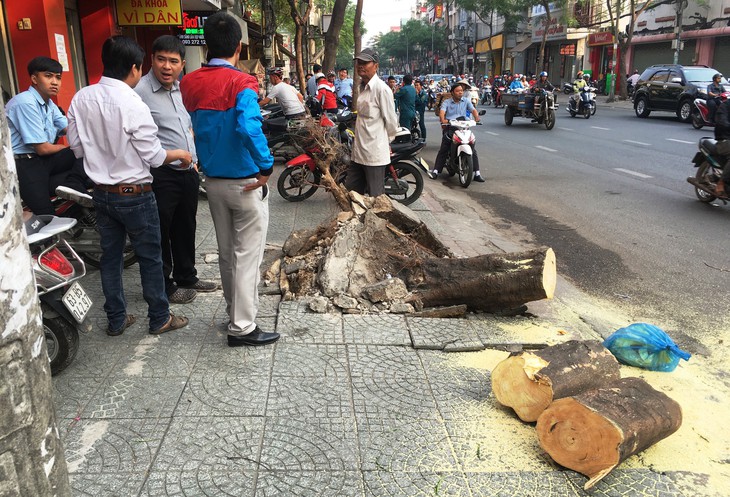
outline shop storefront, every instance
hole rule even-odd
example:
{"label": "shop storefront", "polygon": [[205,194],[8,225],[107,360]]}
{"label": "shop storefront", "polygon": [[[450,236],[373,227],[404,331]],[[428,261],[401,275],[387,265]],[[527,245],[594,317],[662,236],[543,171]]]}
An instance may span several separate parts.
{"label": "shop storefront", "polygon": [[[554,13],[549,26],[545,16],[537,17],[532,19],[533,28],[530,47],[525,51],[524,62],[524,72],[530,74],[536,74],[543,70],[547,71],[551,80],[554,84],[560,81],[572,81],[578,69],[582,69],[588,32],[584,29],[569,28],[560,22],[560,13]],[[543,67],[538,67],[539,53],[543,37],[547,30]]]}
{"label": "shop storefront", "polygon": [[[121,34],[134,38],[149,53],[154,39],[163,34],[183,35],[186,12],[209,14],[221,9],[221,0],[144,0],[0,0],[1,11],[0,46],[3,55],[0,59],[0,81],[4,95],[11,96],[28,88],[31,83],[26,68],[29,61],[38,55],[57,59],[63,65],[63,84],[56,101],[63,108],[67,108],[74,94],[82,87],[96,82],[102,75],[101,48],[108,36]],[[188,71],[198,68],[204,59],[203,47],[199,44],[190,46],[186,54]],[[247,31],[245,21],[241,21],[245,43]],[[149,68],[149,57],[142,68],[146,72]]]}
{"label": "shop storefront", "polygon": [[501,73],[502,69],[502,65],[504,38],[503,34],[499,34],[494,36],[477,41],[476,46],[476,52],[482,74],[493,76]]}

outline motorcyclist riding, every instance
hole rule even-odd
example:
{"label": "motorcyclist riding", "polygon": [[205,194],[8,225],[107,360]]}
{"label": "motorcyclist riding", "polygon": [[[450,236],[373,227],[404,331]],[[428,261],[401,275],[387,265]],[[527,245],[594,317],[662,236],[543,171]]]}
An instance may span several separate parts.
{"label": "motorcyclist riding", "polygon": [[535,87],[540,89],[544,89],[548,91],[554,91],[554,87],[548,79],[548,74],[546,71],[542,71],[539,75],[539,78],[535,86]]}
{"label": "motorcyclist riding", "polygon": [[[730,100],[726,100],[720,104],[715,116],[716,122],[716,126],[714,131],[716,140],[730,140]],[[725,154],[726,162],[721,179],[716,183],[715,195],[720,198],[727,199],[728,195],[726,189],[726,184],[730,182],[730,157]]]}
{"label": "motorcyclist riding", "polygon": [[716,113],[718,108],[722,102],[720,98],[721,95],[725,90],[721,83],[723,75],[718,73],[713,76],[712,83],[707,86],[707,95],[708,119],[710,122],[714,122]]}
{"label": "motorcyclist riding", "polygon": [[579,107],[579,103],[581,98],[580,93],[581,89],[587,86],[586,82],[583,78],[583,74],[582,70],[577,72],[576,79],[573,83],[573,87],[574,93],[571,98],[571,103],[577,111]]}

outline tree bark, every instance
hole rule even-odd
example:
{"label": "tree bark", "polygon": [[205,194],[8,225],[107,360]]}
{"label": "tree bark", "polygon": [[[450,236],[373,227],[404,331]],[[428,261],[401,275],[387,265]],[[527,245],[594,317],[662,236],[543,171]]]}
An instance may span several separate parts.
{"label": "tree bark", "polygon": [[335,69],[340,33],[345,17],[346,10],[349,0],[336,0],[332,9],[332,15],[329,27],[325,35],[324,46],[324,50],[323,71],[326,73]]}
{"label": "tree bark", "polygon": [[678,430],[682,420],[681,406],[665,394],[656,390],[639,378],[624,378],[608,387],[592,390],[553,402],[539,417],[536,425],[539,442],[543,449],[559,464],[590,477],[584,488],[588,490],[613,470],[616,466],[629,457],[655,444]]}
{"label": "tree bark", "polygon": [[[363,0],[357,0],[355,14],[353,24],[354,50],[353,57],[361,51],[362,44],[361,23],[363,4]],[[360,78],[357,72],[357,67],[355,67],[353,77],[353,95],[352,108],[357,109],[357,100],[359,93]]]}
{"label": "tree bark", "polygon": [[290,13],[295,25],[295,41],[294,39],[296,54],[297,76],[301,93],[305,96],[306,88],[305,69],[303,59],[303,33],[305,20],[309,18],[312,6],[312,3],[307,3],[307,8],[303,17],[298,13],[296,0],[287,0],[290,7]]}
{"label": "tree bark", "polygon": [[402,269],[399,275],[426,307],[445,306],[466,304],[470,310],[480,310],[490,312],[499,311],[520,306],[528,302],[553,297],[556,281],[555,255],[551,248],[542,248],[524,252],[507,254],[492,254],[460,259],[428,259],[417,261]]}
{"label": "tree bark", "polygon": [[523,351],[512,355],[498,364],[492,373],[492,389],[498,401],[505,406],[511,407],[522,420],[528,422],[535,422],[540,415],[554,400],[574,395],[586,390],[600,387],[614,382],[620,379],[619,364],[613,355],[598,341],[572,341],[549,347],[539,351]]}

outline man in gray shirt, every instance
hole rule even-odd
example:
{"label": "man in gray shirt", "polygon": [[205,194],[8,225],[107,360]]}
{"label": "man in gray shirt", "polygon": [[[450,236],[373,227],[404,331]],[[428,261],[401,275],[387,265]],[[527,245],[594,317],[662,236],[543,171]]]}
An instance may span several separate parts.
{"label": "man in gray shirt", "polygon": [[164,148],[189,150],[192,154],[193,164],[186,166],[175,162],[152,169],[153,189],[158,207],[160,222],[163,269],[169,302],[181,304],[188,303],[195,299],[197,292],[213,292],[219,287],[216,282],[199,280],[195,266],[195,239],[199,184],[197,161],[190,117],[182,102],[178,79],[185,65],[185,47],[176,36],[166,35],[156,39],[152,46],[152,68],[140,81],[135,90],[150,109],[158,131],[157,135]]}

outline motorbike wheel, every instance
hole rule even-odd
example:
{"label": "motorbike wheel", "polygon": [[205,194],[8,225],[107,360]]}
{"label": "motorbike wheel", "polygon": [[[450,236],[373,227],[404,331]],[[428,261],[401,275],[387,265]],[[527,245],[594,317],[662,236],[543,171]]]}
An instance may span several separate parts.
{"label": "motorbike wheel", "polygon": [[692,113],[691,123],[692,122],[693,129],[701,129],[704,125],[703,120],[699,112],[696,111]]}
{"label": "motorbike wheel", "polygon": [[[399,202],[404,205],[409,205],[418,199],[423,191],[424,183],[423,177],[419,170],[411,164],[406,162],[398,162],[393,167],[393,173],[388,166],[385,172],[385,192],[390,198]],[[407,184],[408,189],[400,194],[400,188],[391,186],[396,180],[393,174],[397,177],[398,186],[403,186]]]}
{"label": "motorbike wheel", "polygon": [[[102,254],[97,240],[96,246],[97,250],[85,251],[84,246],[80,244],[76,245],[74,241],[86,236],[99,238],[100,236],[96,223],[95,210],[88,210],[86,215],[77,217],[78,223],[73,233],[73,239],[68,240],[71,245],[87,265],[99,269],[101,264],[100,261]],[[128,238],[126,238],[123,253],[123,267],[127,268],[133,265],[137,262],[137,256]]]}
{"label": "motorbike wheel", "polygon": [[412,128],[414,129],[411,129],[411,141],[414,143],[418,142],[421,139],[420,130],[416,128]]}
{"label": "motorbike wheel", "polygon": [[505,112],[504,119],[505,125],[510,126],[513,122],[514,115],[511,107],[507,106],[505,108]]}
{"label": "motorbike wheel", "polygon": [[473,177],[473,160],[472,156],[463,153],[458,156],[458,178],[460,183],[462,187],[467,188],[472,181]]}
{"label": "motorbike wheel", "polygon": [[556,117],[555,112],[553,109],[548,109],[545,116],[544,120],[544,124],[547,130],[552,130],[554,126],[556,121]]}
{"label": "motorbike wheel", "polygon": [[[127,239],[123,254],[123,267],[126,268],[130,267],[137,262],[137,257],[132,246],[130,241]],[[101,253],[77,251],[78,253],[83,259],[86,264],[97,269],[100,268]]]}
{"label": "motorbike wheel", "polygon": [[321,174],[318,169],[312,170],[305,166],[297,166],[295,167],[288,167],[284,169],[279,177],[277,184],[277,188],[280,195],[287,201],[294,202],[302,201],[312,196],[317,190],[321,180]]}
{"label": "motorbike wheel", "polygon": [[79,337],[78,332],[75,326],[68,322],[61,316],[50,318],[43,317],[43,326],[46,342],[46,346],[51,368],[51,374],[56,375],[68,367],[74,359],[78,351],[79,345]]}
{"label": "motorbike wheel", "polygon": [[[718,178],[709,177],[711,166],[707,161],[704,161],[698,168],[696,175],[696,180],[701,183],[714,186]],[[695,193],[697,197],[701,202],[708,203],[715,201],[716,197],[702,189],[695,187]]]}
{"label": "motorbike wheel", "polygon": [[584,107],[583,112],[583,116],[585,119],[589,119],[591,115],[591,109],[588,107]]}
{"label": "motorbike wheel", "polygon": [[591,115],[595,115],[597,110],[597,103],[594,101],[592,102]]}

